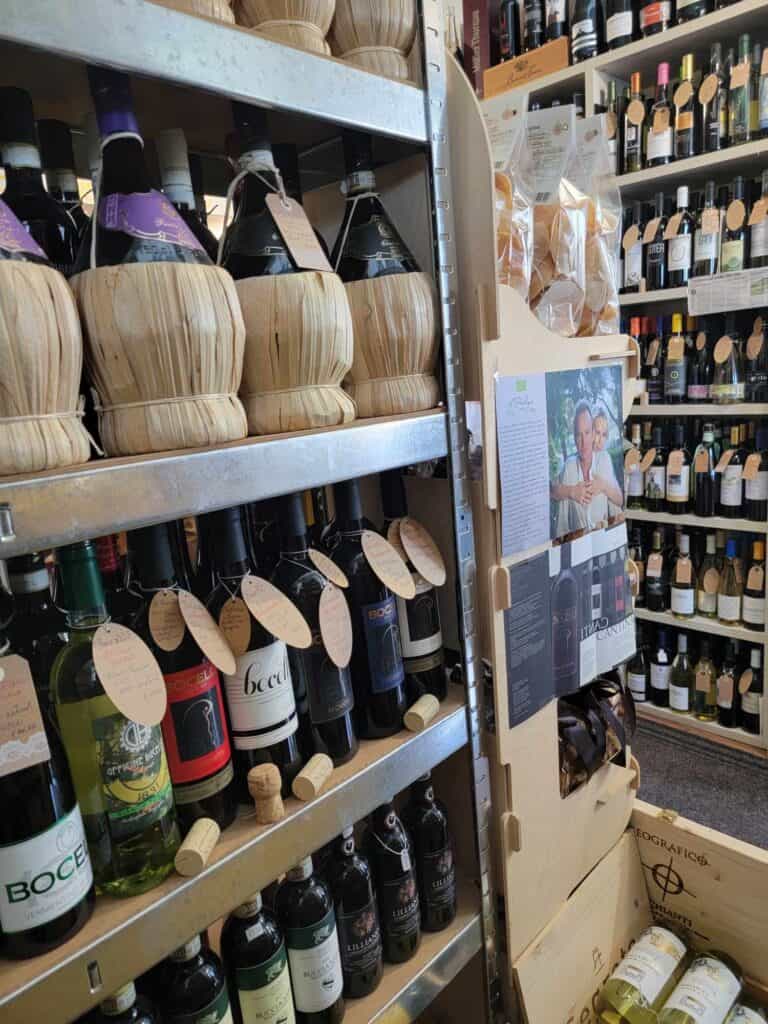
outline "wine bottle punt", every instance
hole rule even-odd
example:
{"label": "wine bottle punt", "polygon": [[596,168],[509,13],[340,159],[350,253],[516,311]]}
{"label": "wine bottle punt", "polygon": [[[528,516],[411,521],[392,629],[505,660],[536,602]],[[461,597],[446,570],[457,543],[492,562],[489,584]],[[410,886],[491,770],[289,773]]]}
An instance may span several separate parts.
{"label": "wine bottle punt", "polygon": [[420,899],[422,929],[428,932],[441,931],[454,920],[457,910],[457,896],[452,836],[449,827],[447,811],[443,803],[435,798],[431,775],[428,771],[411,786],[409,802],[404,811],[403,818],[414,846],[417,877]]}
{"label": "wine bottle punt", "polygon": [[400,963],[409,960],[419,948],[421,936],[419,893],[413,859],[413,845],[391,801],[375,809],[365,840],[366,852],[374,871],[382,936],[384,959],[391,963]]}

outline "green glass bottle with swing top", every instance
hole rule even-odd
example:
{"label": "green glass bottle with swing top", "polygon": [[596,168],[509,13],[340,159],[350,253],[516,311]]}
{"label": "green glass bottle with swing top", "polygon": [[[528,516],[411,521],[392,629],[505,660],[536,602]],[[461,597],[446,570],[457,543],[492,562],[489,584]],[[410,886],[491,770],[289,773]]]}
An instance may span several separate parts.
{"label": "green glass bottle with swing top", "polygon": [[656,1024],[658,1011],[672,991],[684,971],[687,952],[685,944],[677,934],[666,926],[652,925],[642,934],[613,972],[598,996],[599,1021],[603,1024]]}

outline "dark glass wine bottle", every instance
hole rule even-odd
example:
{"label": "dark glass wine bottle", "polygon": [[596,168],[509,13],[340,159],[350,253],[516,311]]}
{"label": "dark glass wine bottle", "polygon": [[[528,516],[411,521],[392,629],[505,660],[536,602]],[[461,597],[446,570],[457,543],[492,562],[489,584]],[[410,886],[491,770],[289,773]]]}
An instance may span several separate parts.
{"label": "dark glass wine bottle", "polygon": [[637,230],[637,242],[629,248],[624,250],[624,293],[639,293],[644,277],[643,254],[643,246],[642,239],[645,226],[643,215],[643,203],[635,200],[632,205],[631,223]]}
{"label": "dark glass wine bottle", "polygon": [[595,0],[571,0],[570,15],[570,31],[571,59],[574,64],[597,56],[604,47],[604,35],[603,28],[602,5]]}
{"label": "dark glass wine bottle", "polygon": [[271,578],[274,585],[289,597],[303,614],[312,631],[312,646],[307,649],[289,648],[288,655],[299,718],[300,742],[307,758],[317,751],[328,754],[337,766],[351,759],[359,747],[353,723],[354,695],[349,666],[343,670],[336,667],[327,654],[319,629],[319,603],[326,581],[309,560],[306,527],[301,493],[284,497],[277,508],[281,535],[281,556]]}
{"label": "dark glass wine bottle", "polygon": [[218,241],[200,217],[194,192],[186,139],[182,129],[173,128],[161,131],[156,138],[156,142],[163,193],[172,203],[181,218],[199,242],[212,261],[216,262],[218,251]]}
{"label": "dark glass wine bottle", "polygon": [[763,695],[763,684],[762,651],[760,647],[752,647],[750,653],[750,662],[751,678],[748,690],[741,695],[741,727],[751,734],[756,735],[760,734],[761,723],[760,708]]}
{"label": "dark glass wine bottle", "polygon": [[383,965],[382,941],[372,871],[367,859],[356,848],[353,828],[349,825],[335,844],[328,862],[328,879],[334,901],[334,908],[338,927],[345,996],[352,998],[364,997],[376,989],[382,977]]}
{"label": "dark glass wine bottle", "polygon": [[378,577],[368,563],[362,547],[363,518],[358,481],[350,480],[335,485],[334,494],[338,532],[331,556],[349,579],[349,587],[346,593],[352,618],[353,640],[351,670],[355,693],[355,719],[358,735],[369,739],[392,735],[402,728],[403,716],[408,706],[397,609],[395,596]]}
{"label": "dark glass wine bottle", "polygon": [[631,76],[630,97],[624,117],[623,173],[639,172],[643,167],[643,154],[644,122],[646,115],[645,103],[642,92],[641,73],[633,72]]}
{"label": "dark glass wine bottle", "polygon": [[729,461],[722,471],[721,476],[719,496],[719,514],[728,518],[740,518],[743,513],[743,473],[746,456],[740,445],[738,426],[732,426],[730,432],[730,442],[727,449],[732,451]]}
{"label": "dark glass wine bottle", "polygon": [[690,456],[685,443],[685,426],[680,422],[673,424],[671,443],[667,458],[666,481],[666,494],[667,510],[670,514],[677,515],[687,514],[690,508],[690,474],[691,470]]}
{"label": "dark glass wine bottle", "polygon": [[233,764],[219,673],[205,656],[189,631],[185,629],[180,645],[173,651],[165,651],[154,640],[150,626],[150,607],[155,594],[163,590],[189,589],[189,581],[179,573],[174,563],[168,524],[161,524],[132,531],[129,535],[132,586],[143,597],[141,608],[132,624],[151,649],[162,671],[166,686],[168,705],[161,725],[180,825],[185,834],[200,817],[212,818],[222,830],[234,821],[236,806]]}
{"label": "dark glass wine bottle", "polygon": [[739,36],[738,45],[738,62],[731,68],[728,98],[728,124],[730,145],[735,145],[751,141],[751,97],[752,87],[750,71],[752,57],[750,36],[745,33]]}
{"label": "dark glass wine bottle", "polygon": [[37,128],[40,145],[40,153],[48,192],[71,215],[79,236],[85,229],[89,220],[82,208],[75,169],[75,164],[71,132],[69,126],[61,121],[50,119],[42,119],[37,122]]}
{"label": "dark glass wine bottle", "polygon": [[663,443],[662,427],[654,427],[652,437],[652,447],[655,451],[655,455],[650,465],[646,471],[645,480],[645,490],[646,508],[652,512],[665,512],[666,478],[666,448]]}
{"label": "dark glass wine bottle", "polygon": [[448,816],[444,804],[435,797],[430,772],[422,776],[411,786],[409,802],[403,813],[403,820],[413,843],[421,912],[421,927],[426,932],[441,931],[454,920],[457,910],[457,896],[453,844],[448,822]]}
{"label": "dark glass wine bottle", "polygon": [[695,451],[693,461],[693,510],[696,515],[705,518],[714,516],[716,507],[716,482],[715,467],[717,462],[714,451],[714,431],[711,423],[705,423],[703,428],[702,439]]}
{"label": "dark glass wine bottle", "polygon": [[399,963],[409,960],[417,951],[421,938],[420,915],[420,902],[413,860],[413,846],[407,833],[391,801],[380,806],[373,812],[365,841],[366,851],[375,876],[384,955],[386,962]]}
{"label": "dark glass wine bottle", "polygon": [[[579,685],[579,643],[580,633],[578,587],[576,577],[571,568],[571,545],[565,542],[559,548],[561,567],[552,589],[551,606],[551,615],[552,671],[557,693],[567,693],[577,689]],[[607,614],[603,601],[603,615]]]}
{"label": "dark glass wine bottle", "polygon": [[160,1008],[164,1024],[229,1024],[231,1017],[229,996],[225,974],[221,961],[215,952],[202,944],[200,936],[196,935],[170,955],[164,977],[163,994]]}
{"label": "dark glass wine bottle", "polygon": [[[737,176],[733,181],[729,190],[729,202],[722,228],[719,273],[744,270],[747,265],[747,240],[746,211],[744,206],[745,194],[745,182],[743,177]],[[741,203],[740,207],[734,204]]]}
{"label": "dark glass wine bottle", "polygon": [[630,0],[608,0],[606,19],[606,40],[608,49],[616,49],[628,44],[634,39],[637,31],[636,22],[635,4]]}
{"label": "dark glass wine bottle", "polygon": [[756,439],[756,450],[760,458],[759,466],[755,475],[744,481],[744,514],[746,518],[752,521],[764,523],[768,517],[768,428],[761,426],[757,428]]}
{"label": "dark glass wine bottle", "polygon": [[[344,216],[332,253],[331,262],[343,282],[417,271],[419,267],[390,219],[377,194],[372,158],[371,137],[365,133],[347,130],[343,134],[346,175],[346,204]],[[539,6],[543,0],[534,0]]]}
{"label": "dark glass wine bottle", "polygon": [[285,942],[277,921],[271,912],[263,907],[261,892],[255,892],[227,918],[222,929],[220,947],[228,983],[234,1024],[256,1024],[260,1022],[273,1022],[277,1024],[294,1024],[295,1016]]}
{"label": "dark glass wine bottle", "polygon": [[[75,265],[76,273],[90,268],[93,254],[96,266],[153,262],[175,262],[211,264],[210,258],[169,201],[162,193],[151,188],[144,156],[143,143],[135,116],[128,75],[111,69],[88,67],[89,83],[98,121],[102,150],[102,168],[99,180],[98,207],[82,238]],[[92,235],[97,224],[95,250],[92,254]]]}
{"label": "dark glass wine bottle", "polygon": [[521,51],[519,17],[519,5],[518,0],[501,0],[499,8],[499,41],[501,62],[509,60],[519,55]]}
{"label": "dark glass wine bottle", "polygon": [[313,873],[312,857],[307,857],[287,873],[286,878],[278,890],[276,900],[276,913],[285,937],[292,984],[297,1024],[340,1024],[344,1016],[343,977],[338,935],[332,897],[326,884]]}
{"label": "dark glass wine bottle", "polygon": [[635,607],[645,607],[645,585],[646,563],[646,547],[643,530],[639,528],[635,528],[632,532],[630,539],[629,557],[634,561],[637,567],[639,579],[639,592],[635,599]]}
{"label": "dark glass wine bottle", "polygon": [[[694,75],[694,53],[688,53],[682,57],[681,78],[675,93],[675,118],[674,149],[675,159],[683,159],[695,156],[697,149],[697,127],[695,119],[696,107],[698,103],[693,83]],[[681,94],[681,87],[685,87],[682,92],[689,92],[687,100]],[[680,102],[681,97],[685,102]]]}
{"label": "dark glass wine bottle", "polygon": [[735,645],[733,640],[727,639],[725,646],[723,661],[718,670],[717,701],[717,713],[718,723],[727,728],[736,728],[740,717],[739,673]]}
{"label": "dark glass wine bottle", "polygon": [[261,575],[268,579],[280,558],[280,533],[276,517],[276,502],[272,500],[264,500],[250,503],[246,509],[251,557]]}
{"label": "dark glass wine bottle", "polygon": [[101,1002],[96,1010],[80,1019],[83,1024],[131,1024],[160,1024],[160,1017],[158,1011],[145,995],[137,994],[135,982],[128,982],[113,993],[106,999]]}
{"label": "dark glass wine bottle", "polygon": [[655,529],[652,534],[652,540],[651,547],[646,564],[645,581],[645,604],[649,611],[663,611],[668,608],[669,600],[669,574],[666,556],[662,549],[662,538],[661,531]]}
{"label": "dark glass wine bottle", "polygon": [[672,0],[640,0],[639,24],[642,36],[646,37],[664,31],[672,25],[673,4]]}
{"label": "dark glass wine bottle", "polygon": [[[749,264],[750,268],[768,267],[768,215],[763,214],[762,218],[750,227],[750,251]],[[764,211],[768,205],[768,169],[764,169],[762,173],[760,195],[753,205],[753,211],[759,201]]]}
{"label": "dark glass wine bottle", "polygon": [[701,138],[704,152],[715,152],[728,146],[728,86],[722,60],[722,44],[718,41],[711,44],[709,71],[710,82],[700,90],[699,97],[701,108]]}
{"label": "dark glass wine bottle", "polygon": [[664,194],[660,192],[654,196],[654,215],[653,219],[657,221],[657,227],[652,239],[645,246],[645,262],[646,284],[647,290],[652,291],[665,289],[668,285],[667,254],[667,245],[664,237],[667,221],[665,210]]}
{"label": "dark glass wine bottle", "polygon": [[523,52],[528,53],[542,46],[546,40],[544,20],[545,19],[544,0],[523,0]]}
{"label": "dark glass wine bottle", "polygon": [[761,632],[765,631],[765,612],[766,608],[765,589],[765,540],[755,540],[752,544],[751,559],[744,578],[744,586],[742,598],[742,611],[741,618],[746,628]]}
{"label": "dark glass wine bottle", "polygon": [[761,315],[754,319],[752,331],[747,340],[744,352],[744,397],[746,402],[761,403],[768,401],[768,346],[766,342],[766,333],[765,320]]}
{"label": "dark glass wine bottle", "polygon": [[8,205],[0,197],[0,260],[17,260],[45,265],[50,265],[47,255],[34,240]]}
{"label": "dark glass wine bottle", "polygon": [[[222,676],[232,738],[236,789],[240,803],[250,803],[247,776],[251,768],[259,764],[274,763],[279,768],[283,784],[283,795],[288,795],[293,780],[304,762],[299,749],[298,719],[288,651],[285,642],[276,638],[249,615],[250,634],[246,651],[236,657],[236,673]],[[257,572],[249,556],[244,527],[245,509],[235,507],[199,516],[209,546],[214,584],[205,602],[217,622],[228,602],[242,599],[241,584],[247,574]]]}
{"label": "dark glass wine bottle", "polygon": [[[417,594],[411,601],[396,597],[400,636],[406,680],[408,703],[412,703],[425,693],[431,693],[442,701],[447,693],[447,685],[438,598],[435,588],[408,562]],[[392,470],[380,474],[380,482],[384,523],[382,532],[386,536],[393,521],[408,515],[404,481],[400,470]]]}
{"label": "dark glass wine bottle", "polygon": [[703,202],[697,214],[694,238],[693,273],[694,277],[713,275],[717,273],[720,251],[720,219],[716,204],[716,186],[714,180],[708,180],[705,185]]}
{"label": "dark glass wine bottle", "polygon": [[[670,67],[668,63],[664,62],[657,66],[657,81],[655,99],[650,109],[650,121],[646,138],[646,168],[669,163],[673,158],[673,140],[672,107],[669,98]],[[641,21],[644,13],[641,9]],[[660,3],[652,6],[662,6]]]}
{"label": "dark glass wine bottle", "polygon": [[656,643],[652,649],[650,671],[650,686],[651,700],[656,706],[669,707],[669,688],[673,656],[667,629],[660,628],[657,634]]}
{"label": "dark glass wine bottle", "polygon": [[568,23],[567,0],[545,0],[545,13],[546,35],[547,41],[551,41],[562,37],[568,35]]}
{"label": "dark glass wine bottle", "polygon": [[693,20],[713,11],[713,0],[676,0],[676,23],[680,24]]}
{"label": "dark glass wine bottle", "polygon": [[[13,740],[9,741],[7,761],[4,741],[0,746],[4,764],[0,774],[0,804],[4,809],[0,819],[0,955],[15,959],[37,956],[59,946],[78,932],[89,918],[94,904],[93,876],[80,809],[77,802],[64,750],[48,716],[40,712],[39,728],[24,739],[36,752],[34,758],[26,756],[27,765],[14,769]],[[0,702],[19,702],[19,689],[15,679],[26,667],[10,630],[10,641],[0,630]],[[29,714],[36,719],[39,709],[32,707]],[[34,702],[35,694],[26,696]]]}
{"label": "dark glass wine bottle", "polygon": [[78,231],[74,221],[64,206],[51,196],[44,187],[40,154],[38,149],[32,101],[28,93],[21,89],[3,86],[0,90],[0,149],[6,177],[6,184],[2,199],[22,224],[54,267],[69,277],[72,272],[78,245]]}
{"label": "dark glass wine bottle", "polygon": [[128,624],[139,611],[140,601],[135,594],[131,592],[126,583],[124,566],[119,549],[117,536],[112,534],[93,539],[110,620],[122,624]]}

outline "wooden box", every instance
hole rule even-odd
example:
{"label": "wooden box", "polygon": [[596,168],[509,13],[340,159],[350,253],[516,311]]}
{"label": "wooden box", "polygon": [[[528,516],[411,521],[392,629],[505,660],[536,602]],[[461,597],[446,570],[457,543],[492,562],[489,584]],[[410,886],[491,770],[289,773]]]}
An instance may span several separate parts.
{"label": "wooden box", "polygon": [[483,97],[487,99],[512,90],[518,89],[536,79],[567,67],[569,63],[569,40],[566,35],[543,45],[530,53],[524,54],[491,68],[487,68],[483,74]]}

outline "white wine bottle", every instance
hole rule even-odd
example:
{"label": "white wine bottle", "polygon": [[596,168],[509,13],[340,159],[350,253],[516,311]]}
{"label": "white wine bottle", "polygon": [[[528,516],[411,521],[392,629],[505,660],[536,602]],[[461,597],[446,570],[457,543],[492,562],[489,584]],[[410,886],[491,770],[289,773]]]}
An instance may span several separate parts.
{"label": "white wine bottle", "polygon": [[672,710],[681,713],[689,713],[692,705],[692,695],[694,688],[694,675],[688,654],[687,634],[678,633],[677,654],[672,664],[669,693],[669,705]]}
{"label": "white wine bottle", "polygon": [[662,1006],[683,973],[687,948],[679,937],[667,928],[654,925],[645,930],[611,975],[598,996],[598,1008],[602,1024],[654,1024],[657,1009]]}
{"label": "white wine bottle", "polygon": [[726,1020],[725,1024],[764,1024],[768,1019],[765,1011],[755,1006],[750,1006],[743,1003],[738,1003],[732,1010]]}
{"label": "white wine bottle", "polygon": [[725,1021],[741,992],[742,977],[740,968],[731,958],[720,952],[710,951],[697,956],[690,965],[658,1015],[658,1024],[720,1024]]}
{"label": "white wine bottle", "polygon": [[678,555],[670,584],[670,601],[672,614],[679,618],[692,618],[695,612],[697,584],[696,574],[690,555],[690,537],[686,534],[682,534],[680,540],[680,545]]}
{"label": "white wine bottle", "polygon": [[726,549],[726,555],[725,566],[720,578],[717,606],[717,615],[720,622],[730,625],[736,625],[740,623],[742,606],[742,584],[739,578],[735,561],[737,552],[736,541],[728,538]]}

